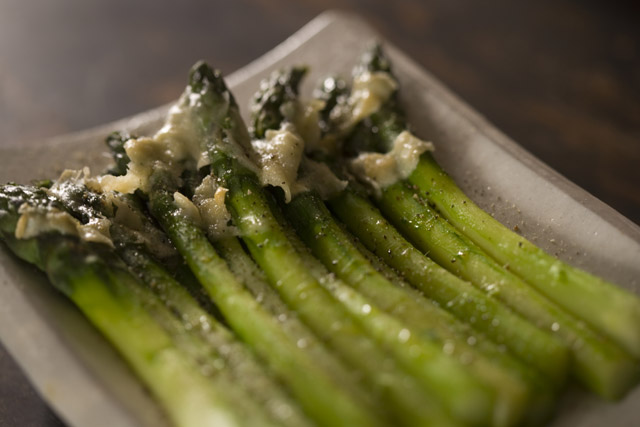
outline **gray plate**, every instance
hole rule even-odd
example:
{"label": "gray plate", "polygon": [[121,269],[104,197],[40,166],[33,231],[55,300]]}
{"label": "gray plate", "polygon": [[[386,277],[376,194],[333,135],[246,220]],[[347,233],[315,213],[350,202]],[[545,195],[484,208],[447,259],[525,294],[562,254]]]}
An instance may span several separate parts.
{"label": "gray plate", "polygon": [[[637,292],[640,271],[640,228],[536,159],[487,122],[428,73],[392,46],[386,45],[402,85],[402,96],[417,134],[436,143],[436,157],[475,201],[509,226],[517,225],[525,236],[561,258]],[[166,426],[159,410],[120,358],[71,304],[51,289],[42,275],[17,260],[3,246],[0,250],[0,338],[42,395],[65,421],[74,426]],[[356,58],[377,34],[357,17],[330,12],[318,17],[273,50],[229,77],[228,81],[241,105],[246,105],[259,81],[272,70],[290,64],[308,63],[312,70],[304,89],[308,94],[313,82],[325,74],[338,72],[347,76]],[[161,108],[94,129],[32,144],[0,147],[0,182],[26,182],[36,177],[55,177],[63,168],[77,168],[89,164],[94,172],[100,172],[108,162],[103,143],[104,137],[113,130],[127,129],[140,135],[157,130],[168,108]],[[639,387],[622,402],[608,404],[579,391],[571,391],[564,399],[553,426],[627,426],[640,424],[640,391]]]}

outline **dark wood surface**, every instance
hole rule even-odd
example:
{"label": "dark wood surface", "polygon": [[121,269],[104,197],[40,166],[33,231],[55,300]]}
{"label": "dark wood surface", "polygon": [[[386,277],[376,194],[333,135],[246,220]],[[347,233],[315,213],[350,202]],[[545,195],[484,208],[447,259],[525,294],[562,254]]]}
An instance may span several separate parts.
{"label": "dark wood surface", "polygon": [[[328,7],[352,11],[367,19],[383,36],[405,51],[512,138],[561,173],[631,219],[640,224],[640,27],[637,2],[572,1],[554,0],[522,1],[495,0],[475,1],[447,0],[425,1],[254,0],[159,2],[150,1],[6,0],[0,1],[0,143],[45,138],[97,125],[152,108],[176,98],[184,85],[186,69],[198,59],[206,59],[228,74],[270,49]],[[10,357],[0,347],[0,426],[57,426],[62,424],[40,400]]]}

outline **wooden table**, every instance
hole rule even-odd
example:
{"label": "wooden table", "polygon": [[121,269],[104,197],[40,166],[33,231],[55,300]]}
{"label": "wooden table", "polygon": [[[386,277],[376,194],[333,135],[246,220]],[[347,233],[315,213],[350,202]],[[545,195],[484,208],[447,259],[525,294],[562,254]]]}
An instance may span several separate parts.
{"label": "wooden table", "polygon": [[[37,1],[4,0],[0,5],[0,141],[44,138],[97,125],[169,102],[181,92],[188,67],[200,57],[229,73],[269,50],[326,8],[340,8],[355,12],[370,21],[382,35],[417,60],[497,126],[545,162],[634,221],[640,223],[640,29],[637,2],[614,2],[546,0],[530,1],[485,0],[481,2],[441,0],[350,1],[324,0],[285,1],[281,0],[192,1],[160,6],[159,2],[118,0],[89,2],[80,0]],[[63,425],[30,387],[11,358],[0,348],[0,425],[41,426]]]}

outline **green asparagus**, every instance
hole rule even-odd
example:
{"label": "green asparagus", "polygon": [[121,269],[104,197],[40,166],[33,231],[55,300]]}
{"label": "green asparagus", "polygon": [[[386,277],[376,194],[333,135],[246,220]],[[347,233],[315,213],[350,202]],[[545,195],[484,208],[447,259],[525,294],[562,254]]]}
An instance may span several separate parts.
{"label": "green asparagus", "polygon": [[418,186],[421,194],[426,196],[449,221],[503,265],[509,264],[510,270],[568,311],[582,319],[598,331],[614,340],[636,358],[640,358],[640,330],[629,325],[640,325],[640,299],[634,294],[559,260],[540,249],[523,237],[504,226],[472,202],[441,169],[431,155],[425,155],[410,178],[411,182]]}
{"label": "green asparagus", "polygon": [[507,270],[490,259],[478,248],[463,237],[448,223],[439,218],[424,201],[417,197],[415,191],[400,184],[385,189],[381,201],[382,211],[406,236],[410,236],[415,245],[447,269],[469,281],[488,294],[503,302],[544,330],[550,331],[568,345],[572,353],[571,371],[574,376],[589,389],[608,399],[621,398],[640,378],[640,368],[634,360],[615,344],[595,332],[527,285]]}
{"label": "green asparagus", "polygon": [[[556,340],[524,320],[491,298],[478,291],[472,286],[444,270],[409,244],[366,199],[358,195],[355,190],[348,190],[330,200],[331,207],[338,216],[363,243],[387,262],[404,274],[409,282],[463,320],[471,321],[473,327],[485,333],[497,343],[508,346],[511,351],[546,375],[558,385],[564,382],[568,360],[566,347]],[[350,138],[342,144],[345,151],[360,149],[378,139],[373,137],[362,122],[356,123],[350,122],[355,127]],[[388,70],[388,61],[379,59],[383,56],[377,48],[367,54],[362,65],[359,69],[363,71],[380,64]],[[379,126],[376,131],[383,134],[394,128]],[[374,224],[367,222],[372,218],[376,218]],[[380,116],[381,112],[375,112],[373,116]],[[396,101],[392,95],[391,104]],[[370,121],[372,117],[367,117],[365,121]],[[335,87],[339,85],[333,84],[329,87]],[[395,119],[390,125],[395,125]],[[381,227],[384,223],[385,231]]]}
{"label": "green asparagus", "polygon": [[[208,149],[212,152],[229,149],[242,151],[243,147],[235,145],[216,144],[216,139],[227,122],[237,111],[226,112],[231,100],[220,75],[201,62],[193,68],[190,74],[190,83],[181,102],[181,110],[175,111],[166,128],[149,145],[165,143],[169,146],[154,153],[158,158],[152,161],[155,166],[148,175],[148,181],[142,182],[150,210],[222,313],[233,330],[264,359],[276,375],[285,383],[307,413],[321,425],[376,425],[375,411],[367,410],[339,387],[293,342],[284,333],[277,322],[243,287],[229,270],[224,260],[218,255],[205,235],[204,231],[181,212],[174,199],[174,193],[179,183],[175,173],[182,171],[182,166],[197,163],[192,154]],[[189,137],[197,140],[184,142],[194,149],[185,154],[193,157],[178,157],[175,153],[183,153],[186,148],[173,146],[175,140],[164,141],[160,138],[173,137],[171,126],[190,129]],[[127,175],[138,171],[145,172],[144,165],[130,162]]]}
{"label": "green asparagus", "polygon": [[[281,204],[290,222],[324,265],[373,302],[369,303],[337,282],[328,287],[334,292],[344,297],[362,316],[362,308],[369,315],[379,307],[400,320],[402,325],[395,334],[407,333],[410,337],[437,343],[441,349],[451,349],[450,354],[461,361],[479,378],[499,392],[493,425],[508,425],[517,422],[529,394],[536,387],[535,393],[550,406],[549,396],[539,387],[532,371],[498,350],[476,333],[465,328],[452,317],[423,298],[414,299],[416,295],[412,295],[396,287],[376,272],[366,259],[351,243],[349,239],[335,222],[315,191],[308,191],[294,196],[291,202]],[[282,112],[286,103],[297,103],[297,85],[301,79],[287,79],[290,72],[284,71],[261,85],[264,92],[255,97],[257,101],[253,106],[254,114],[254,133],[263,137],[267,129],[278,130],[286,120]],[[479,354],[476,348],[481,348],[488,353],[488,357]],[[480,342],[474,349],[468,344],[470,337],[473,343]],[[540,414],[546,412],[537,406],[536,412]],[[393,328],[387,325],[387,333],[393,332]],[[269,117],[269,122],[262,121],[262,117]],[[455,399],[460,400],[459,392]],[[339,88],[333,84],[332,89]]]}
{"label": "green asparagus", "polygon": [[551,335],[538,329],[490,297],[443,269],[407,242],[393,226],[365,198],[350,191],[346,191],[337,197],[329,201],[332,210],[369,249],[382,258],[390,265],[400,271],[409,282],[456,316],[467,321],[475,328],[484,333],[498,344],[506,346],[511,352],[548,377],[548,379],[558,385],[563,383],[566,375],[568,359],[568,352],[566,347]]}
{"label": "green asparagus", "polygon": [[[568,345],[572,352],[572,373],[586,386],[603,397],[618,398],[623,395],[637,382],[640,372],[636,362],[607,339],[595,333],[562,309],[528,286],[507,270],[488,257],[478,248],[429,206],[430,200],[424,200],[425,193],[415,191],[416,187],[399,182],[381,189],[379,203],[385,215],[419,248],[444,267],[497,298],[540,327],[552,332]],[[367,145],[376,150],[389,151],[395,140],[407,127],[403,112],[393,97],[355,130],[353,140],[346,144],[352,149],[364,150]],[[382,52],[378,49],[373,50],[365,61],[369,70],[375,70]],[[413,174],[409,176],[409,182],[415,184],[414,179],[422,168],[423,160]],[[430,158],[430,154],[424,154],[423,159]],[[389,71],[388,65],[383,71]]]}
{"label": "green asparagus", "polygon": [[298,87],[308,69],[296,66],[276,73],[261,84],[251,107],[251,130],[245,126],[237,104],[219,72],[200,62],[192,68],[186,90],[169,114],[163,127],[152,138],[113,132],[106,140],[115,164],[105,175],[66,171],[59,179],[26,186],[10,184],[0,187],[0,238],[18,256],[43,270],[55,288],[67,296],[120,352],[176,426],[240,425],[411,426],[492,426],[539,425],[546,422],[569,371],[584,385],[605,398],[620,399],[640,378],[640,335],[633,326],[640,320],[640,298],[551,257],[480,210],[439,167],[425,142],[410,134],[391,64],[378,45],[369,50],[355,69],[352,87],[337,78],[327,78],[308,104],[299,100]]}
{"label": "green asparagus", "polygon": [[[142,296],[125,285],[122,280],[128,273],[124,271],[115,257],[101,244],[82,243],[62,227],[45,226],[41,221],[47,214],[67,223],[62,204],[49,196],[43,189],[9,185],[0,187],[0,231],[2,239],[19,257],[37,266],[46,273],[53,286],[69,298],[118,350],[136,373],[161,403],[170,418],[178,426],[213,425],[238,425],[238,417],[225,397],[224,391],[216,388],[199,370],[189,357],[178,349],[168,333],[154,321],[151,315],[143,308],[146,304]],[[43,233],[37,233],[32,227],[43,227]],[[128,276],[127,281],[134,279]]]}
{"label": "green asparagus", "polygon": [[[308,421],[292,400],[256,360],[246,347],[235,339],[231,333],[197,303],[185,288],[154,260],[150,251],[159,249],[140,238],[139,230],[143,230],[147,233],[158,234],[160,230],[150,231],[155,226],[142,210],[141,204],[133,197],[119,194],[95,195],[80,183],[71,180],[63,183],[56,182],[57,194],[63,193],[65,197],[62,204],[74,215],[86,222],[102,218],[111,219],[110,234],[117,253],[137,276],[156,294],[169,311],[153,307],[154,311],[162,316],[161,322],[171,327],[175,335],[193,351],[203,372],[216,371],[219,384],[222,376],[227,385],[221,385],[232,400],[246,406],[239,408],[243,414],[254,417],[265,410],[272,419],[282,425],[300,426],[308,425]],[[115,210],[126,210],[126,221],[116,214]],[[247,421],[253,425],[260,421],[255,418]],[[98,204],[97,199],[102,200],[102,205]],[[85,203],[74,203],[77,199]],[[97,202],[86,203],[87,199]],[[155,301],[151,297],[144,300]],[[130,228],[133,224],[139,229]],[[170,312],[175,316],[166,316]]]}
{"label": "green asparagus", "polygon": [[[263,270],[269,282],[278,292],[284,301],[294,309],[303,321],[343,357],[345,361],[362,373],[363,377],[380,397],[388,401],[395,409],[394,414],[408,424],[453,424],[441,409],[434,405],[433,399],[418,380],[408,375],[398,368],[394,360],[381,351],[342,306],[335,303],[331,296],[307,270],[299,256],[288,240],[271,212],[262,188],[253,172],[241,164],[237,158],[222,148],[214,146],[209,152],[212,163],[212,170],[224,187],[228,189],[226,203],[245,243],[254,259]],[[244,126],[237,113],[227,124],[226,136],[230,140],[248,137],[238,129]],[[486,408],[486,401],[478,400],[477,407]],[[238,141],[239,146],[246,146],[249,141]],[[478,422],[483,422],[485,414],[481,414]]]}
{"label": "green asparagus", "polygon": [[301,348],[313,359],[313,363],[321,367],[331,378],[351,395],[357,396],[358,400],[364,402],[370,407],[375,407],[375,401],[363,386],[356,371],[352,370],[336,357],[308,327],[302,323],[294,311],[288,308],[280,298],[275,290],[269,286],[263,272],[255,263],[245,251],[236,236],[215,241],[214,246],[220,254],[227,262],[231,270],[252,294],[278,321],[283,331]]}

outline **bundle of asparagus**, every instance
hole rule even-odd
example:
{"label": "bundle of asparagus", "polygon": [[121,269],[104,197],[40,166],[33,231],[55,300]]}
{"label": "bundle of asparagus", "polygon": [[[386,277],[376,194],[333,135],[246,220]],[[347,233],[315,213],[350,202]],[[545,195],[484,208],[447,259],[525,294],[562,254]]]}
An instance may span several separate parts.
{"label": "bundle of asparagus", "polygon": [[107,140],[116,164],[107,174],[92,177],[88,171],[66,171],[59,179],[31,185],[8,184],[0,187],[0,237],[16,255],[42,269],[56,288],[69,297],[125,358],[175,425],[480,426],[539,425],[549,418],[569,377],[605,399],[619,399],[639,381],[640,300],[625,291],[551,257],[480,210],[439,167],[429,151],[434,147],[411,134],[398,98],[398,83],[379,45],[367,52],[354,70],[353,85],[333,76],[322,81],[312,100],[300,100],[298,88],[307,70],[297,66],[275,73],[262,83],[253,101],[251,127],[247,128],[221,74],[202,62],[191,68],[187,89],[170,112],[164,127],[150,138],[114,133]]}

